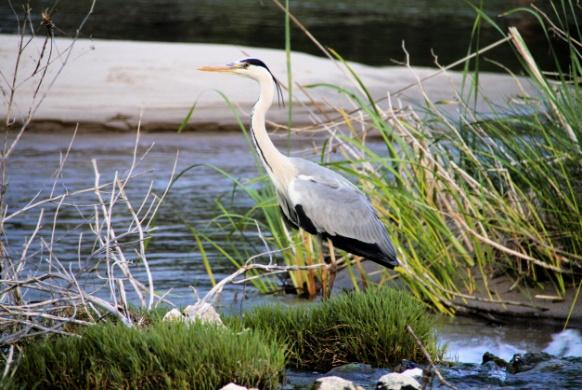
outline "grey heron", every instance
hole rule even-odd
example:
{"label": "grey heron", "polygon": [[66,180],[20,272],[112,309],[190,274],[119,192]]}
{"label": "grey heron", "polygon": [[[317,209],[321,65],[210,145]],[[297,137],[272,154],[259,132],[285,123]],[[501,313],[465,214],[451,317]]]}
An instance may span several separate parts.
{"label": "grey heron", "polygon": [[224,66],[203,66],[198,70],[210,72],[227,72],[247,77],[256,80],[260,87],[259,97],[253,108],[251,119],[251,137],[257,153],[276,190],[278,202],[283,215],[289,224],[297,228],[301,228],[323,240],[328,240],[336,247],[370,260],[389,268],[393,268],[398,265],[395,249],[384,226],[368,198],[349,180],[332,170],[305,159],[289,157],[281,153],[272,142],[266,130],[266,115],[274,100],[275,90],[280,94],[280,85],[269,69],[260,59],[246,58]]}

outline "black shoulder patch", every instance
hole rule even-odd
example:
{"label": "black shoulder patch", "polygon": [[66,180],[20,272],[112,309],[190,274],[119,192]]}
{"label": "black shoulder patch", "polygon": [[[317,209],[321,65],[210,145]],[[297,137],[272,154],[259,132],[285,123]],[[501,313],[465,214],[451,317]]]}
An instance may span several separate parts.
{"label": "black shoulder patch", "polygon": [[311,220],[306,215],[301,205],[296,205],[295,207],[295,211],[298,217],[299,221],[299,226],[309,233],[314,235],[318,234],[317,230]]}
{"label": "black shoulder patch", "polygon": [[283,209],[283,207],[279,206],[281,216],[285,224],[288,228],[298,229],[299,227],[294,221],[288,218]]}

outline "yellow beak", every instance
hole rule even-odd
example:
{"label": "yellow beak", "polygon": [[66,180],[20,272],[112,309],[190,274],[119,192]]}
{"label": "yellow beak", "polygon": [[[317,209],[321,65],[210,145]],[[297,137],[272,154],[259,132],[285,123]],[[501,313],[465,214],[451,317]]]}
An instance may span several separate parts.
{"label": "yellow beak", "polygon": [[235,65],[228,65],[226,66],[202,66],[198,68],[199,71],[212,72],[231,72],[237,69],[239,67]]}

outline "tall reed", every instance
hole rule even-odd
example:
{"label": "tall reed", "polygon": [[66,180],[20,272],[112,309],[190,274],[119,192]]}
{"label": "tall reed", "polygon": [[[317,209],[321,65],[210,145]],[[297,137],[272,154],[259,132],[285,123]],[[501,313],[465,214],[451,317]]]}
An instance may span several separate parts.
{"label": "tall reed", "polygon": [[[396,271],[414,294],[431,303],[441,312],[451,313],[470,299],[504,304],[511,303],[491,288],[492,277],[506,274],[517,286],[523,284],[549,287],[558,298],[576,287],[582,273],[581,151],[582,103],[580,90],[582,37],[572,0],[553,1],[554,15],[548,15],[535,8],[512,10],[535,15],[550,39],[550,30],[568,47],[569,63],[565,69],[552,45],[557,72],[550,75],[540,69],[517,29],[502,30],[480,7],[473,6],[477,15],[471,38],[477,54],[468,55],[461,63],[465,62],[463,88],[456,101],[460,109],[459,119],[453,122],[440,105],[426,98],[422,110],[382,110],[352,67],[333,51],[329,51],[355,82],[353,90],[333,85],[318,85],[311,88],[332,88],[350,98],[357,107],[357,116],[340,113],[342,119],[333,124],[354,130],[358,120],[366,133],[379,134],[383,150],[371,149],[364,134],[349,130],[335,139],[346,152],[344,161],[334,164],[335,168],[353,177],[373,202],[395,241],[403,265]],[[503,36],[488,49],[502,43],[511,45],[536,92],[502,109],[491,105],[492,119],[480,118],[476,107],[479,91],[481,44],[479,34],[482,22],[492,24]],[[288,232],[279,216],[271,186],[262,180],[242,187],[257,204],[236,223],[248,224],[258,218],[269,233],[267,240],[280,250],[287,263],[307,262],[316,257],[314,244]],[[298,272],[290,276],[294,286],[301,288],[311,275]],[[261,190],[253,187],[260,182]]]}

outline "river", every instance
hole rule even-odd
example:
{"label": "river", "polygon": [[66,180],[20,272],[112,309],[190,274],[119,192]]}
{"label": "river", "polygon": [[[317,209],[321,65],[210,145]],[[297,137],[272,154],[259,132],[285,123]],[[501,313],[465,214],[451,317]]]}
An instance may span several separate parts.
{"label": "river", "polygon": [[[560,328],[532,323],[513,326],[501,326],[467,318],[439,319],[439,341],[448,344],[448,359],[464,363],[442,368],[444,375],[461,388],[476,388],[506,386],[510,388],[577,388],[581,387],[582,358],[566,358],[549,361],[542,368],[513,375],[479,363],[484,352],[491,352],[507,360],[516,353],[547,351],[557,354],[567,347],[573,355],[582,356],[582,338],[575,331],[557,336]],[[195,242],[188,228],[189,224],[205,231],[220,242],[228,239],[222,232],[207,228],[209,220],[215,215],[214,199],[233,190],[231,181],[211,167],[205,166],[192,170],[179,180],[160,209],[157,230],[147,252],[157,292],[169,292],[168,298],[181,306],[194,302],[193,288],[202,296],[211,286]],[[213,133],[165,134],[149,133],[140,137],[139,154],[149,151],[136,170],[136,180],[127,188],[129,199],[140,199],[152,182],[154,192],[162,193],[169,179],[174,161],[178,157],[178,171],[192,164],[207,164],[217,167],[242,180],[250,179],[258,175],[254,160],[241,133]],[[46,134],[30,133],[23,137],[10,163],[6,197],[10,212],[18,209],[33,199],[43,199],[53,190],[54,174],[71,140],[71,134],[50,133]],[[76,136],[54,193],[61,193],[92,186],[94,177],[91,160],[95,158],[104,182],[112,179],[115,171],[124,172],[131,162],[136,135],[123,133],[85,133]],[[55,231],[56,242],[54,253],[66,266],[76,262],[79,228],[92,206],[88,203],[83,206],[62,205]],[[243,308],[276,301],[288,304],[307,304],[304,300],[288,295],[262,296],[251,287],[229,285],[218,303],[223,312],[234,314]],[[39,209],[10,220],[5,226],[10,250],[16,254],[36,225]],[[357,381],[368,389],[374,389],[376,379],[386,370],[359,367],[356,371],[346,371],[340,374]],[[309,388],[314,378],[323,374],[289,371],[287,389]],[[209,249],[208,254],[218,280],[229,274],[235,269],[217,252]],[[311,146],[317,139],[293,139],[291,153],[315,159]],[[54,206],[46,208],[46,221],[40,232],[50,241]],[[253,203],[243,195],[235,195],[232,206],[235,210],[247,210]],[[286,137],[280,137],[277,143],[285,150],[290,144]],[[80,283],[97,283],[92,278]],[[137,272],[136,276],[144,278],[143,272]],[[249,298],[241,301],[243,293]]]}

